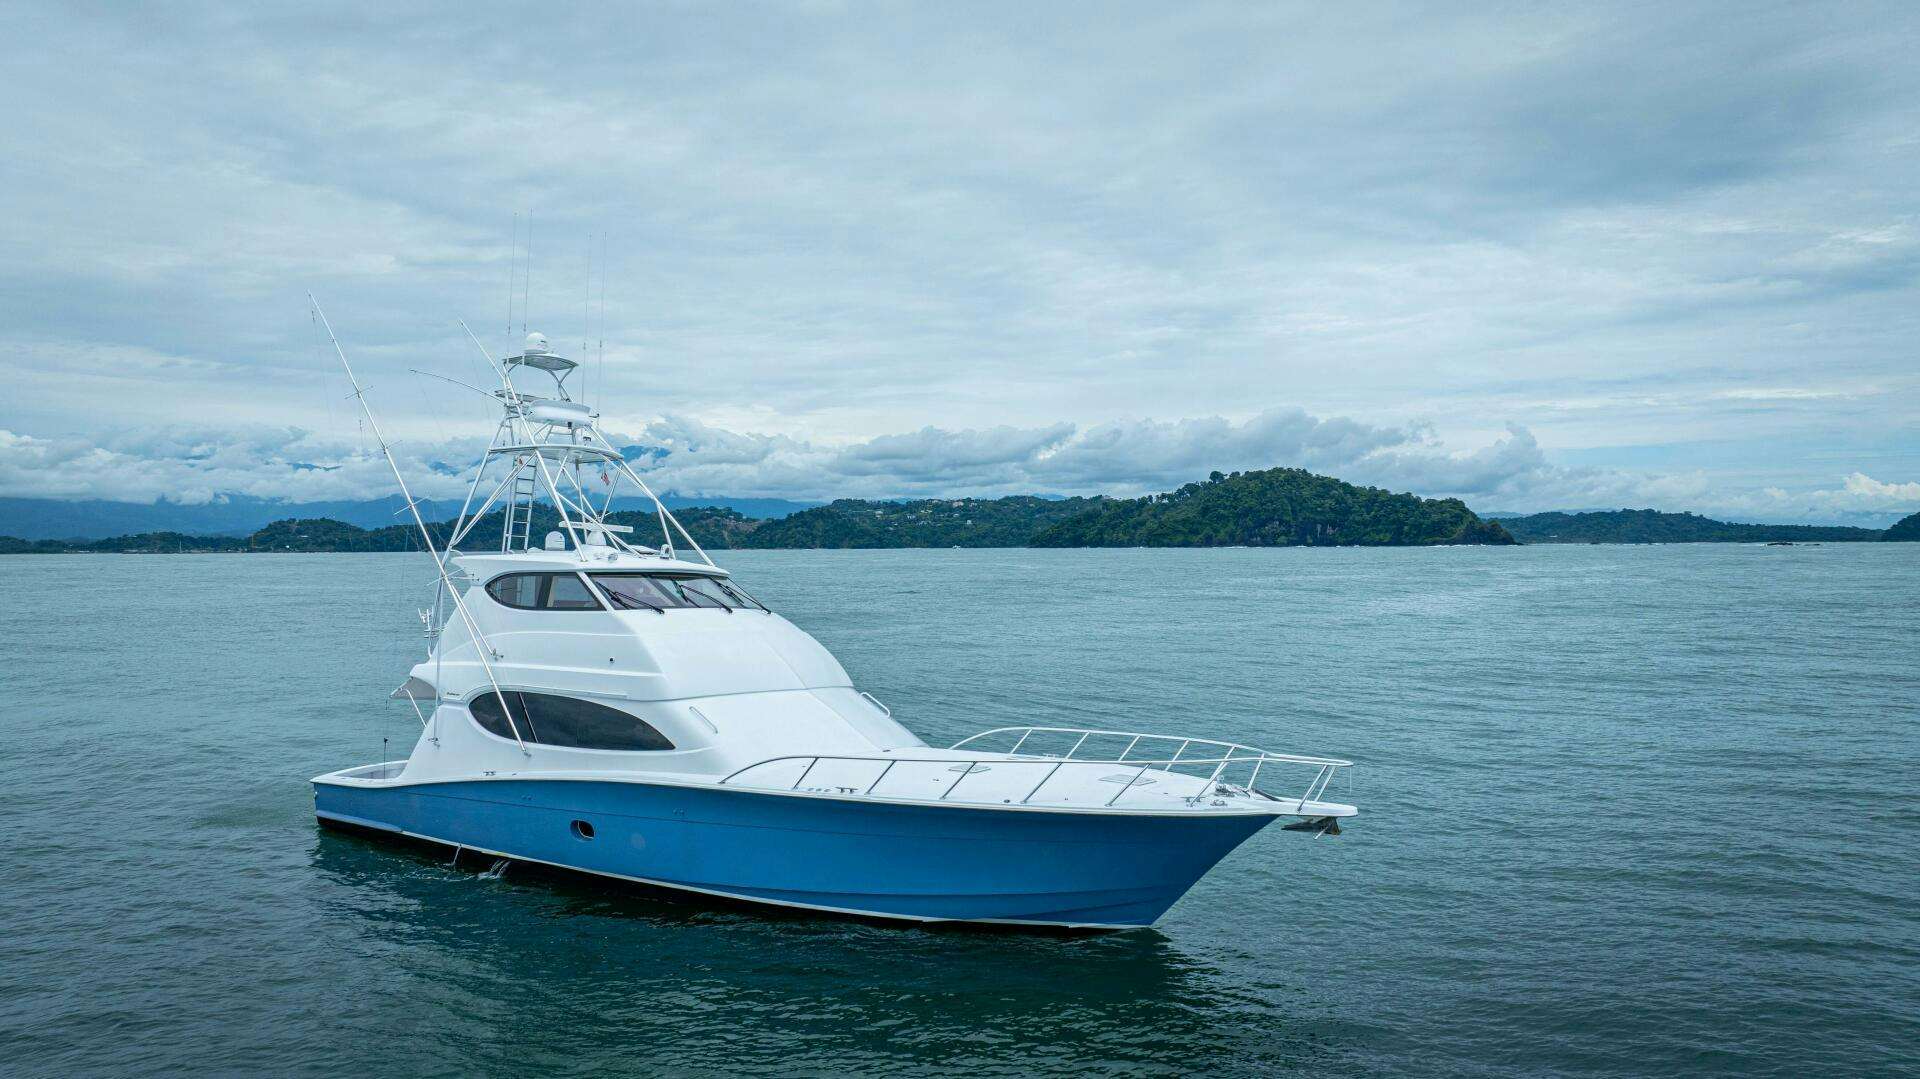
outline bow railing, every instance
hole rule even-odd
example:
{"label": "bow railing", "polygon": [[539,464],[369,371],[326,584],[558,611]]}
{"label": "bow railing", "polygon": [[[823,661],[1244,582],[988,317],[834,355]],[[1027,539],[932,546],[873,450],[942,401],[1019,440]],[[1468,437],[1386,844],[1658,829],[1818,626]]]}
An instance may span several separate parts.
{"label": "bow railing", "polygon": [[1228,781],[1242,768],[1247,779],[1238,785],[1239,792],[1285,801],[1257,787],[1261,772],[1268,764],[1312,766],[1316,770],[1305,791],[1296,799],[1301,805],[1322,795],[1338,770],[1353,766],[1350,760],[1280,753],[1226,741],[1127,731],[1082,728],[1026,726],[997,728],[975,734],[952,745],[954,749],[998,739],[1012,739],[1007,755],[1074,761],[1084,752],[1099,760],[1098,750],[1124,741],[1119,755],[1101,763],[1136,764],[1135,752],[1153,755],[1156,747],[1175,747],[1163,763],[1171,769],[1214,767],[1208,778],[1209,788]]}
{"label": "bow railing", "polygon": [[[1108,808],[1141,802],[1143,794],[1164,803],[1170,796],[1190,806],[1235,797],[1292,803],[1296,813],[1323,796],[1336,773],[1352,764],[1340,759],[1275,753],[1239,744],[1207,739],[1076,728],[1020,727],[992,729],[925,756],[817,754],[790,755],[754,762],[722,778],[720,784],[941,802],[1032,805],[1096,805]],[[1312,769],[1303,791],[1296,787],[1280,795],[1259,786],[1263,773],[1271,786],[1283,767],[1297,778],[1306,767]],[[955,756],[952,751],[998,740],[1010,743],[1009,749]],[[1107,745],[1119,746],[1118,754],[1100,751]],[[1118,784],[1109,795],[1101,784]],[[992,780],[972,778],[998,772]],[[967,796],[955,797],[964,784]]]}

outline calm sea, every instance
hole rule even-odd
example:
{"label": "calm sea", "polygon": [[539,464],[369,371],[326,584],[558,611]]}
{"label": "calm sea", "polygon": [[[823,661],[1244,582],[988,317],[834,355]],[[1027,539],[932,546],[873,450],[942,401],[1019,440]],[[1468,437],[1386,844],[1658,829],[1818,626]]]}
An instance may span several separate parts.
{"label": "calm sea", "polygon": [[0,1070],[12,1074],[1111,1074],[1314,1075],[1913,1074],[1920,1066],[1920,544],[1338,550],[743,552],[725,560],[759,596],[825,640],[857,678],[930,742],[1010,723],[1132,727],[1207,735],[1358,761],[1343,794],[1363,815],[1337,839],[1268,830],[1229,858],[1153,930],[1079,939],[892,928],[663,902],[570,883],[501,877],[315,828],[310,776],[406,752],[418,723],[386,697],[423,646],[412,610],[429,599],[431,566],[418,556],[92,556],[1,558]]}

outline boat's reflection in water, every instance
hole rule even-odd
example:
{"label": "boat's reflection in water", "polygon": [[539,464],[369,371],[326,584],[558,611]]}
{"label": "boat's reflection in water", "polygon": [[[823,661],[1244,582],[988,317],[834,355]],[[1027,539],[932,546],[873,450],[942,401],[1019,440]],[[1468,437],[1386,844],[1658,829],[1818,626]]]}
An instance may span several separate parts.
{"label": "boat's reflection in water", "polygon": [[419,1015],[418,1040],[401,1055],[421,1069],[478,1058],[511,1070],[796,1073],[974,1068],[996,1073],[1066,1070],[1264,1070],[1279,1062],[1309,1064],[1324,1053],[1323,1042],[1255,988],[1238,984],[1155,929],[1075,936],[876,924],[657,896],[575,875],[534,874],[517,864],[496,875],[487,858],[470,856],[454,866],[444,853],[325,831],[316,835],[319,918],[365,925],[355,942],[368,960],[364,987]]}

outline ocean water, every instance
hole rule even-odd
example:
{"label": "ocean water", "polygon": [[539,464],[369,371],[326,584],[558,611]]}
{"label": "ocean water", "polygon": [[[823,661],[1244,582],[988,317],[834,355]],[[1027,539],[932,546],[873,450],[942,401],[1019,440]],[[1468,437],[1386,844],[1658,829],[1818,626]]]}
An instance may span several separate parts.
{"label": "ocean water", "polygon": [[385,698],[423,645],[412,613],[430,594],[431,568],[420,556],[89,556],[0,558],[0,741],[0,1070],[8,1074],[709,1075],[741,1074],[1892,1075],[1920,1070],[1920,544],[1328,550],[741,552],[724,560],[756,594],[818,636],[907,724],[935,743],[1004,724],[1124,726],[1209,735],[1358,762],[1334,794],[1363,812],[1339,838],[1267,830],[1224,862],[1154,929],[1084,939],[888,927],[675,902],[466,866],[315,827],[308,778],[407,751],[418,723]]}

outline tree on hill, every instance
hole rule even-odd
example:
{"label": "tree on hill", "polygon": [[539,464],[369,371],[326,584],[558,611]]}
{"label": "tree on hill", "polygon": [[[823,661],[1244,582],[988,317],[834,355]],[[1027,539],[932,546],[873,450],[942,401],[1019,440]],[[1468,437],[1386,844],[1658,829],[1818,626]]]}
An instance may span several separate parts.
{"label": "tree on hill", "polygon": [[1881,539],[1887,541],[1903,541],[1920,542],[1920,512],[1916,512],[1895,523],[1881,535]]}

